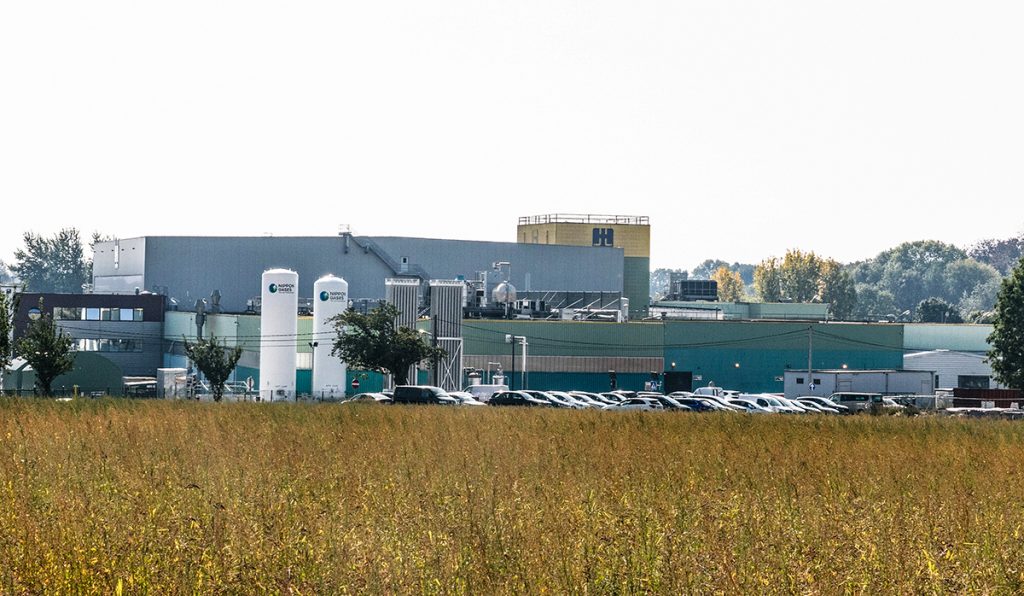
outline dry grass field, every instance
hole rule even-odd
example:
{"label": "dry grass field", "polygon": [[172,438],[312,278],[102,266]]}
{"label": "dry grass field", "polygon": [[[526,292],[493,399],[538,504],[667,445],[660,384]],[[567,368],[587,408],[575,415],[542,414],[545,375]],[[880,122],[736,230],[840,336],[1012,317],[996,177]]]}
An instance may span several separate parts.
{"label": "dry grass field", "polygon": [[854,417],[847,418],[578,412],[471,408],[89,401],[61,403],[0,399],[0,593],[472,593],[848,593],[1024,592],[1024,424],[996,421]]}

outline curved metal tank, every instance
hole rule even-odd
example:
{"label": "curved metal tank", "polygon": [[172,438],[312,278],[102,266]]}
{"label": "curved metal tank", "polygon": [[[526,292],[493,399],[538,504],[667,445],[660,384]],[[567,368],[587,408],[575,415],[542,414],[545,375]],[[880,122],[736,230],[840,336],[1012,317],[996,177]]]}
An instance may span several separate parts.
{"label": "curved metal tank", "polygon": [[325,275],[315,282],[313,288],[314,305],[313,310],[313,340],[316,344],[313,349],[312,392],[314,399],[340,399],[346,395],[346,384],[347,364],[331,354],[336,333],[332,318],[344,312],[348,307],[349,295],[348,284],[344,279],[331,275]]}
{"label": "curved metal tank", "polygon": [[492,301],[497,304],[509,304],[515,302],[517,298],[516,288],[509,281],[503,281],[494,288],[492,292]]}
{"label": "curved metal tank", "polygon": [[261,308],[260,377],[259,385],[261,401],[295,401],[296,368],[298,273],[284,269],[272,269],[264,272],[262,276]]}

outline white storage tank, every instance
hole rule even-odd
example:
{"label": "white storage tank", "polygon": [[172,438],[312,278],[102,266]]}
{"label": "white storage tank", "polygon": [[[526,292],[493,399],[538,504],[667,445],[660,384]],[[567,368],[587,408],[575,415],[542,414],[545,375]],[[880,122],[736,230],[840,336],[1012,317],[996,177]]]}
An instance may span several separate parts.
{"label": "white storage tank", "polygon": [[285,269],[271,269],[262,274],[261,309],[260,380],[260,401],[294,401],[296,396],[295,386],[296,380],[298,273]]}
{"label": "white storage tank", "polygon": [[313,399],[339,399],[345,396],[347,365],[337,357],[331,354],[336,333],[332,318],[344,312],[348,307],[349,294],[348,284],[344,279],[331,275],[326,275],[317,280],[314,285],[313,330],[312,338],[316,345],[313,347],[312,394]]}

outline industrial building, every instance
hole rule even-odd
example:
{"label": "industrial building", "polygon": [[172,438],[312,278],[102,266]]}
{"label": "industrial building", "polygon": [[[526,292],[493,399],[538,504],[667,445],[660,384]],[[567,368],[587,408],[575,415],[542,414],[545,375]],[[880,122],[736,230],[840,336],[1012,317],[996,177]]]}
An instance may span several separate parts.
{"label": "industrial building", "polygon": [[[232,380],[261,388],[261,359],[274,350],[280,368],[269,392],[286,396],[347,392],[357,380],[361,391],[381,389],[388,381],[378,374],[335,367],[330,380],[313,379],[314,361],[330,363],[331,330],[325,321],[313,321],[317,295],[332,294],[313,286],[317,280],[332,279],[349,305],[364,310],[384,300],[398,304],[403,325],[420,329],[450,353],[432,370],[411,371],[417,380],[455,389],[467,383],[470,374],[486,376],[502,371],[513,387],[602,390],[612,387],[639,389],[654,379],[667,391],[687,390],[710,384],[751,392],[784,392],[800,371],[869,371],[915,369],[913,353],[947,349],[972,354],[972,363],[986,351],[991,326],[829,322],[826,304],[719,303],[713,285],[676,282],[670,300],[649,304],[650,228],[647,217],[555,214],[520,218],[515,243],[356,236],[346,231],[330,237],[141,237],[97,243],[94,261],[93,293],[53,307],[73,309],[81,349],[98,348],[127,375],[154,375],[157,368],[189,368],[183,341],[212,335],[244,350]],[[288,324],[270,335],[259,315],[269,301],[279,302],[281,284],[295,290],[274,320]],[[961,376],[979,384],[975,370],[939,372],[940,387]],[[261,282],[269,270],[287,271],[287,282]],[[294,327],[286,313],[295,311]]]}
{"label": "industrial building", "polygon": [[298,289],[300,303],[312,304],[312,282],[326,273],[341,275],[349,283],[351,300],[379,301],[385,298],[385,279],[400,277],[418,279],[423,286],[432,279],[459,279],[479,281],[485,297],[498,282],[509,280],[522,294],[587,293],[606,296],[612,302],[623,295],[624,250],[612,247],[596,251],[591,247],[392,237],[361,237],[346,233],[331,237],[142,237],[98,243],[95,248],[93,282],[94,292],[132,294],[141,289],[167,296],[172,308],[191,309],[193,304],[219,290],[221,311],[234,313],[257,312],[261,295],[260,276],[267,269],[285,268],[296,272],[302,282]]}
{"label": "industrial building", "polygon": [[519,218],[517,238],[520,243],[533,244],[582,246],[601,249],[620,249],[624,251],[623,270],[623,294],[629,301],[629,313],[634,319],[646,315],[649,299],[650,277],[650,222],[647,216],[568,214],[552,214]]}

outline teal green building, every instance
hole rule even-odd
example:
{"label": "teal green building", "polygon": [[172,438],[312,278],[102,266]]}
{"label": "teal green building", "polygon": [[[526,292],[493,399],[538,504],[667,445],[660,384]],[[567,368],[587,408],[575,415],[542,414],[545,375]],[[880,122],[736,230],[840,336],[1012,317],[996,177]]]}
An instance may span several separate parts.
{"label": "teal green building", "polygon": [[[466,385],[470,371],[503,371],[514,388],[606,391],[613,372],[617,388],[639,390],[654,377],[668,389],[686,390],[710,384],[747,392],[782,392],[785,370],[806,370],[810,353],[813,369],[902,369],[905,326],[885,323],[832,323],[768,320],[663,320],[622,323],[566,321],[464,319],[463,365]],[[243,346],[243,354],[233,380],[243,381],[250,376],[259,383],[259,319],[258,315],[208,315],[205,334],[224,338],[229,345]],[[165,324],[165,341],[170,347],[165,357],[165,366],[186,367],[182,339],[195,336],[194,313],[168,312]],[[312,349],[331,349],[322,338],[311,348],[312,317],[299,317],[296,344],[298,393],[310,393]],[[349,370],[348,384],[358,378],[360,392],[380,390],[384,382],[380,374]],[[506,335],[526,338],[525,363],[520,342],[507,343]],[[428,382],[424,371],[418,382]]]}

